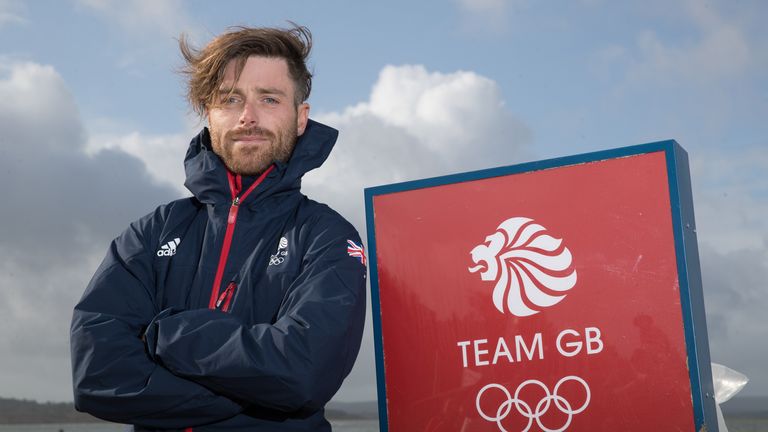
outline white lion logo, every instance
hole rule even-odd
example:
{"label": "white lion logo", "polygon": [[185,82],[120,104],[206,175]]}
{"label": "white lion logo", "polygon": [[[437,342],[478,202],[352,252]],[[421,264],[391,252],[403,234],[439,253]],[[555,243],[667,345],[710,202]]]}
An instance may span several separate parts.
{"label": "white lion logo", "polygon": [[513,217],[502,222],[494,233],[486,237],[485,243],[477,246],[470,252],[475,266],[468,268],[471,273],[480,272],[482,281],[497,281],[493,293],[493,303],[500,312],[504,313],[506,308],[510,313],[521,317],[536,314],[542,309],[553,305],[565,298],[566,292],[575,286],[577,278],[576,270],[572,268],[572,256],[568,248],[562,246],[562,241],[547,234],[544,227],[525,217]]}

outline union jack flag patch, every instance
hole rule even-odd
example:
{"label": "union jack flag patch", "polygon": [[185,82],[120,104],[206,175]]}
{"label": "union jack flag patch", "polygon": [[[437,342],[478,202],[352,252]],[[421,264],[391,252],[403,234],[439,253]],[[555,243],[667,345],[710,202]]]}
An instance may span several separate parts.
{"label": "union jack flag patch", "polygon": [[359,259],[362,264],[366,266],[366,258],[364,250],[362,246],[357,244],[351,240],[347,240],[347,245],[348,243],[347,250],[349,256]]}

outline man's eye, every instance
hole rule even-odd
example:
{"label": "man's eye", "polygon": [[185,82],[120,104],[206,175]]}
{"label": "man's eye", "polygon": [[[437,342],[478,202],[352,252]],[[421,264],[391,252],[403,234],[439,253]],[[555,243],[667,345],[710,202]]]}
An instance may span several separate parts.
{"label": "man's eye", "polygon": [[266,97],[262,100],[267,104],[271,104],[269,105],[277,104],[280,102],[276,99],[271,97]]}
{"label": "man's eye", "polygon": [[224,96],[220,99],[219,103],[226,106],[231,105],[235,105],[240,103],[241,99],[239,96],[235,95],[230,95],[228,96]]}

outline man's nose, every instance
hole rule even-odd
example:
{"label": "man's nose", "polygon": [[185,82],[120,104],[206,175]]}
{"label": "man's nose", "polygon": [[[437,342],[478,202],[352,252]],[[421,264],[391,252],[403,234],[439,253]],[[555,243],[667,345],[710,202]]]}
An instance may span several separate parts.
{"label": "man's nose", "polygon": [[243,107],[239,121],[241,125],[252,125],[257,123],[258,119],[258,113],[256,108],[254,104],[247,102],[243,104]]}

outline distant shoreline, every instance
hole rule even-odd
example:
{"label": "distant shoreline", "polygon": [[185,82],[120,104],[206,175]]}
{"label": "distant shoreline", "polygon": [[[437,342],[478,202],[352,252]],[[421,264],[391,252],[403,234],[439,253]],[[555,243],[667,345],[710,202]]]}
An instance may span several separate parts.
{"label": "distant shoreline", "polygon": [[[38,402],[33,400],[6,398],[0,398],[0,424],[7,425],[42,424],[102,423],[111,423],[88,414],[77,412],[72,402]],[[378,418],[376,401],[356,403],[343,403],[331,402],[326,409],[326,417],[330,420],[374,420]]]}
{"label": "distant shoreline", "polygon": [[[0,424],[5,425],[90,423],[110,423],[87,414],[76,411],[72,402],[38,402],[33,400],[4,398],[0,398]],[[725,420],[753,419],[768,420],[768,397],[737,397],[727,402],[721,406]],[[378,404],[374,401],[352,403],[338,402],[330,402],[326,409],[326,417],[330,420],[378,420]]]}

